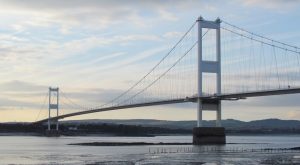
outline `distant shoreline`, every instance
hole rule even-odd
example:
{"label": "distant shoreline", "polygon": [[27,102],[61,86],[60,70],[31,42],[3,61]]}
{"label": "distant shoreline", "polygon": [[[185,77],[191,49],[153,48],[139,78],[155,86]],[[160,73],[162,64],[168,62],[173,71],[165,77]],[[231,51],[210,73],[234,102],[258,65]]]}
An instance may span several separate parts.
{"label": "distant shoreline", "polygon": [[[107,120],[96,120],[60,121],[59,129],[62,136],[95,136],[138,137],[168,136],[181,136],[183,135],[192,136],[192,129],[196,126],[195,121],[171,121],[144,119],[114,120],[115,119]],[[283,136],[294,136],[300,135],[300,121],[295,120],[266,119],[247,122],[231,119],[222,120],[222,126],[224,126],[226,135],[231,136]],[[15,123],[0,123],[0,136],[45,136],[45,133],[48,128],[46,124],[38,124],[14,122]],[[215,121],[203,121],[203,125],[208,127],[215,125]],[[54,124],[52,129],[55,129]]]}
{"label": "distant shoreline", "polygon": [[[101,133],[97,134],[84,134],[68,135],[62,134],[63,137],[148,137],[165,136],[192,136],[192,134],[164,134],[146,135],[127,135],[109,134],[104,134]],[[295,134],[297,133],[291,134],[292,133],[276,134],[278,133],[274,134],[268,133],[269,134],[255,133],[248,134],[242,133],[226,133],[226,136],[300,136],[300,134]],[[45,136],[44,134],[40,133],[36,133],[28,132],[30,133],[22,132],[10,132],[4,133],[6,132],[0,132],[0,137],[3,136],[41,136]]]}

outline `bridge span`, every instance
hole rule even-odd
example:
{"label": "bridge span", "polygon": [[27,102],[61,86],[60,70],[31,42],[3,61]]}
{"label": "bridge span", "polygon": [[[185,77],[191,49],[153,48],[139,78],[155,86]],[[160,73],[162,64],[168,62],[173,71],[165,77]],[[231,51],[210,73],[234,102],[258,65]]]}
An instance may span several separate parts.
{"label": "bridge span", "polygon": [[[300,48],[296,46],[291,45],[265,37],[238,27],[220,19],[212,21],[199,17],[164,57],[146,74],[129,88],[106,104],[89,108],[85,108],[81,111],[62,115],[59,115],[59,88],[49,88],[49,114],[48,118],[33,122],[37,124],[48,122],[48,130],[51,131],[51,123],[56,123],[56,130],[58,130],[58,120],[66,118],[81,115],[100,112],[150,106],[192,102],[197,104],[197,126],[193,131],[193,140],[194,144],[221,143],[225,143],[225,134],[224,129],[221,125],[221,102],[225,100],[229,100],[233,101],[250,97],[290,94],[300,93]],[[203,128],[202,123],[202,114],[203,110],[216,111],[216,127],[207,128]],[[56,93],[56,102],[52,103],[51,97],[52,93]],[[52,117],[50,111],[56,109],[56,116]],[[72,101],[69,103],[79,106]]]}
{"label": "bridge span", "polygon": [[152,106],[165,105],[169,104],[186,103],[191,102],[196,103],[198,99],[204,100],[203,101],[203,105],[205,105],[204,109],[210,109],[209,107],[214,105],[216,101],[224,100],[235,101],[241,99],[245,99],[249,97],[271,96],[274,95],[295,94],[300,93],[300,88],[288,88],[286,89],[272,90],[266,91],[252,92],[242,93],[230,94],[209,96],[197,97],[188,97],[180,99],[169,100],[144,103],[128,105],[116,106],[109,107],[103,108],[92,109],[78,112],[61,115],[54,117],[52,117],[34,122],[34,124],[46,123],[50,120],[51,121],[55,121],[66,118],[76,116],[88,114],[93,113],[125,109],[143,107]]}

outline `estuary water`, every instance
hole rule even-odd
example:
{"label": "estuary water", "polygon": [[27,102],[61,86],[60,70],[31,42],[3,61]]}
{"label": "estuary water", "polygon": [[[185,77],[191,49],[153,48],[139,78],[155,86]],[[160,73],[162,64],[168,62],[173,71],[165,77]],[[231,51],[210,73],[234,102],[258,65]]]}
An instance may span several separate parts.
{"label": "estuary water", "polygon": [[57,137],[19,136],[0,136],[0,164],[121,164],[204,164],[210,164],[208,165],[220,164],[300,164],[300,151],[284,150],[277,150],[283,148],[300,147],[300,135],[276,136],[269,136],[227,136],[227,145],[210,145],[202,146],[184,145],[182,146],[178,145],[166,146],[162,145],[150,146],[91,146],[69,145],[67,144],[74,143],[105,142],[162,142],[166,143],[170,142],[187,143],[192,142],[192,136],[167,136],[145,137],[95,137],[91,136],[79,137]]}

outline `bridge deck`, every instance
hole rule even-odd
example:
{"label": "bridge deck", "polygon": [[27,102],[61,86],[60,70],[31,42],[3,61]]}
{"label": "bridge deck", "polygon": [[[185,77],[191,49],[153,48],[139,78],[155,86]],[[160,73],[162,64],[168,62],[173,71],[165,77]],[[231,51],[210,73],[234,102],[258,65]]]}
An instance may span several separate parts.
{"label": "bridge deck", "polygon": [[[129,105],[115,106],[103,108],[89,110],[67,114],[56,117],[53,117],[49,120],[57,120],[69,117],[87,114],[99,112],[109,111],[123,109],[142,107],[160,105],[172,104],[190,102],[195,102],[199,99],[209,102],[219,100],[233,100],[244,99],[250,97],[267,96],[274,95],[293,94],[300,93],[300,88],[289,88],[287,89],[270,90],[264,91],[252,92],[240,93],[226,94],[210,96],[196,97],[188,97],[180,99],[169,100],[161,101],[157,101],[145,103],[133,104]],[[48,120],[49,119],[45,119],[38,121],[34,122],[35,124],[47,122]]]}

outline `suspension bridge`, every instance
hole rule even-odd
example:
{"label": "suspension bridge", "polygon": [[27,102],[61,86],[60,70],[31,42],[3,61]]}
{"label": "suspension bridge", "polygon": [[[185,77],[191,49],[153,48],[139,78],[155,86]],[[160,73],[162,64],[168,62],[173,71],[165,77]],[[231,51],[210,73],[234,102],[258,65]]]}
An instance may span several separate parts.
{"label": "suspension bridge", "polygon": [[[59,92],[59,88],[49,88],[49,116],[34,123],[48,123],[48,128],[50,131],[52,122],[56,123],[56,128],[58,131],[58,121],[65,118],[92,113],[131,108],[179,103],[192,102],[197,104],[197,128],[202,128],[202,111],[207,110],[216,111],[216,129],[221,128],[221,101],[228,100],[234,101],[251,97],[300,93],[300,48],[289,44],[285,43],[251,32],[220,19],[213,21],[209,21],[199,17],[190,27],[164,57],[147,73],[135,83],[122,93],[110,101],[102,105],[87,107],[81,105],[66,96],[67,94],[60,95],[63,101],[74,108],[81,110],[76,112],[60,115],[59,110]],[[202,143],[197,141],[199,133],[210,131],[201,129],[200,130],[194,129],[194,143]],[[208,133],[210,137],[217,133],[221,137],[221,141],[225,142],[223,135],[224,130],[213,133]],[[56,109],[56,116],[51,117],[51,110]],[[212,130],[215,128],[208,128]]]}

